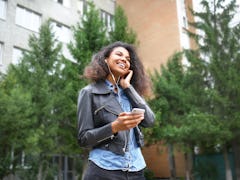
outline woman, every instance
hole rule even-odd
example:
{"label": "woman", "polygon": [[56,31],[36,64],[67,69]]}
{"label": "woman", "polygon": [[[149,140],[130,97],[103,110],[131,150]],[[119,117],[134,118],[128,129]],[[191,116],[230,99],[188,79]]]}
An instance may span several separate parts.
{"label": "woman", "polygon": [[[88,166],[84,174],[83,180],[122,180],[129,179],[144,180],[144,169],[146,166],[140,147],[143,146],[143,136],[138,126],[147,127],[153,126],[154,120],[154,114],[143,98],[140,96],[147,95],[150,89],[150,82],[144,71],[143,66],[137,55],[133,46],[122,42],[116,42],[103,48],[94,56],[90,65],[85,68],[84,76],[88,79],[94,81],[80,91],[78,99],[78,142],[81,147],[90,147],[89,160]],[[132,108],[140,108],[145,110],[145,113],[132,113]]]}

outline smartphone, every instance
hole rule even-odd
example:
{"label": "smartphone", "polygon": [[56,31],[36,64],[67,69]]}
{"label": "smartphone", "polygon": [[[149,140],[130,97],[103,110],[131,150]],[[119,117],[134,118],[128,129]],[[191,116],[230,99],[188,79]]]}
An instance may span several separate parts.
{"label": "smartphone", "polygon": [[145,111],[145,109],[137,108],[133,108],[132,111],[132,113],[137,114],[146,112]]}

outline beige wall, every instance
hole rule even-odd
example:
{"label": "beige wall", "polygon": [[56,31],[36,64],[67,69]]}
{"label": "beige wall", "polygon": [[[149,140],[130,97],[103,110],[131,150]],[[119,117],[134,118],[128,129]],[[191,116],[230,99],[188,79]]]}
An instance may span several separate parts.
{"label": "beige wall", "polygon": [[151,70],[155,68],[160,70],[160,65],[166,62],[169,56],[170,56],[176,51],[180,49],[179,34],[177,14],[177,6],[175,0],[132,0],[117,0],[117,4],[122,6],[128,18],[129,25],[137,34],[137,38],[140,42],[138,50],[140,56],[146,69]]}

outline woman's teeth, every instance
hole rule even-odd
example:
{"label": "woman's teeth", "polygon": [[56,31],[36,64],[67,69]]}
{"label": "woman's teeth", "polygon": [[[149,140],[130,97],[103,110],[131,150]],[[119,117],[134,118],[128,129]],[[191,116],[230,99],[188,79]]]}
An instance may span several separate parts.
{"label": "woman's teeth", "polygon": [[125,65],[121,63],[118,65],[122,68],[125,68]]}

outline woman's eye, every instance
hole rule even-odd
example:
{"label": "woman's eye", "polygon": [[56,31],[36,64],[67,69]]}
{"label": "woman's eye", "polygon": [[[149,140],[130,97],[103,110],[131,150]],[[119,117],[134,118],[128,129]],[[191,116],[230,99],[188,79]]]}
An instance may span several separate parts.
{"label": "woman's eye", "polygon": [[[116,53],[116,55],[122,58],[123,57],[125,56],[121,53]],[[130,57],[125,57],[126,60],[130,62]]]}

